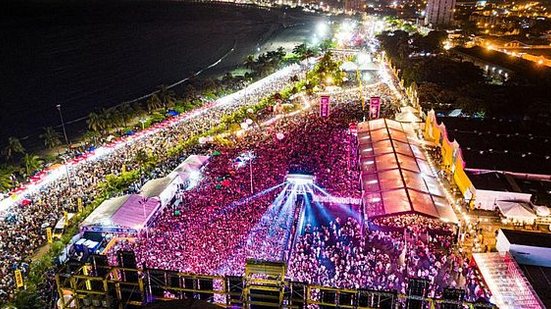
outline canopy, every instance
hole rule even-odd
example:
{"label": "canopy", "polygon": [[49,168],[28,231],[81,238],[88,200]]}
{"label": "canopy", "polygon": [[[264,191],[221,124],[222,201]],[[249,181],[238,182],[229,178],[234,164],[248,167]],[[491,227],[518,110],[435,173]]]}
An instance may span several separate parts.
{"label": "canopy", "polygon": [[503,215],[509,219],[513,219],[525,221],[534,221],[537,217],[531,209],[529,205],[526,203],[514,201],[498,201],[497,206]]}
{"label": "canopy", "polygon": [[509,252],[495,252],[493,253],[473,253],[473,257],[492,295],[491,302],[501,309],[542,309],[546,307],[543,304],[524,275],[522,271]]}
{"label": "canopy", "polygon": [[149,222],[160,207],[160,203],[159,199],[146,197],[136,194],[126,195],[110,199],[105,201],[92,212],[81,224],[81,229],[85,231],[108,232],[112,232],[135,233],[146,227]]}
{"label": "canopy", "polygon": [[416,213],[454,223],[458,222],[456,215],[445,198],[442,189],[428,163],[420,143],[416,138],[412,126],[392,120],[386,119],[379,119],[360,123],[358,136],[360,152],[361,178],[364,204],[369,217],[408,213]]}
{"label": "canopy", "polygon": [[116,197],[109,199],[105,201],[92,212],[81,224],[81,226],[88,226],[95,225],[110,224],[110,220],[112,216],[128,199],[131,195],[125,195]]}
{"label": "canopy", "polygon": [[169,175],[169,177],[173,178],[177,176],[183,176],[184,180],[186,180],[188,175],[190,171],[198,171],[205,163],[209,158],[208,156],[195,155],[191,155],[185,160],[175,169]]}
{"label": "canopy", "polygon": [[156,197],[160,196],[162,192],[166,190],[169,186],[171,184],[172,180],[170,177],[166,176],[166,177],[159,178],[151,180],[145,183],[142,187],[140,191],[140,194],[146,197]]}
{"label": "canopy", "polygon": [[551,211],[550,211],[549,207],[545,206],[534,206],[535,210],[536,210],[536,214],[543,217],[551,215]]}

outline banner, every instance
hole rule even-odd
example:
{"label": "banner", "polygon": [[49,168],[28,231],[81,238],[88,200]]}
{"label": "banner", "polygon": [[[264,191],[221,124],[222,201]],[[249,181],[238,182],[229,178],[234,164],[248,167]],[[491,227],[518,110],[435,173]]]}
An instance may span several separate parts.
{"label": "banner", "polygon": [[64,225],[65,227],[68,226],[69,222],[67,221],[69,221],[68,212],[66,211],[64,211]]}
{"label": "banner", "polygon": [[49,226],[47,229],[46,227],[46,231],[47,241],[48,243],[52,243],[53,241],[52,234],[52,230]]}
{"label": "banner", "polygon": [[81,197],[78,197],[77,200],[77,208],[79,213],[81,213],[83,208],[83,202]]}
{"label": "banner", "polygon": [[15,274],[16,287],[19,288],[23,287],[24,285],[22,274],[20,270],[15,270]]}
{"label": "banner", "polygon": [[320,103],[320,116],[323,117],[328,117],[330,112],[330,97],[325,95],[323,96],[321,96]]}
{"label": "banner", "polygon": [[312,200],[316,202],[329,203],[344,204],[357,205],[361,205],[361,200],[360,198],[340,197],[332,196],[328,196],[312,195]]}
{"label": "banner", "polygon": [[378,119],[380,115],[380,106],[381,102],[380,101],[380,97],[371,97],[370,99],[369,114],[369,120]]}

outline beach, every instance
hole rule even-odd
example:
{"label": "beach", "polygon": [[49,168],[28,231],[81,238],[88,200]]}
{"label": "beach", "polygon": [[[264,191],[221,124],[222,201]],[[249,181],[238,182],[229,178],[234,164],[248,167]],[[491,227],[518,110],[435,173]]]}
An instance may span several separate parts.
{"label": "beach", "polygon": [[36,146],[43,127],[60,125],[59,115],[55,105],[60,104],[70,137],[75,138],[83,132],[86,126],[84,118],[92,111],[117,105],[125,101],[130,101],[155,91],[159,85],[172,85],[200,72],[199,78],[223,73],[240,65],[248,54],[271,49],[284,42],[287,48],[306,40],[319,17],[292,10],[258,8],[226,4],[171,2],[127,1],[111,2],[86,1],[82,2],[47,2],[5,5],[0,22],[4,40],[0,65],[3,71],[0,77],[0,87],[2,94],[0,143],[10,136],[19,137],[28,147]]}

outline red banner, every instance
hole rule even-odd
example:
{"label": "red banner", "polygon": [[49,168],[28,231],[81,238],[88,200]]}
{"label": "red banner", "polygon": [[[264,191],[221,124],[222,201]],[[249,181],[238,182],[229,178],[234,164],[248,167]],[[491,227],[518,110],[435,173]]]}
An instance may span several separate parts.
{"label": "red banner", "polygon": [[321,96],[320,103],[320,116],[323,117],[328,117],[330,112],[330,98],[331,97],[323,95],[325,96]]}
{"label": "red banner", "polygon": [[381,102],[380,101],[380,97],[372,97],[370,98],[369,113],[369,119],[378,119],[380,116],[380,106]]}

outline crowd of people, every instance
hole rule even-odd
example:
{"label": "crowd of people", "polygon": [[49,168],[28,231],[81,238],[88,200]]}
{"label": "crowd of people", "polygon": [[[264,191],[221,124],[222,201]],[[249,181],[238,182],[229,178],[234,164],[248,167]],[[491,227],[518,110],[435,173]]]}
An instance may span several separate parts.
{"label": "crowd of people", "polygon": [[146,132],[142,132],[130,137],[116,145],[107,146],[110,151],[103,155],[92,156],[88,159],[68,164],[67,178],[64,171],[57,179],[42,185],[40,189],[25,194],[23,202],[19,202],[0,214],[5,219],[0,222],[0,303],[7,301],[13,297],[15,288],[14,271],[23,267],[24,263],[28,263],[35,250],[46,242],[45,226],[53,227],[64,211],[76,212],[79,197],[85,206],[96,198],[98,184],[109,174],[119,175],[123,169],[129,170],[138,169],[140,164],[136,158],[139,153],[145,151],[150,157],[155,157],[160,164],[150,173],[142,172],[141,179],[129,188],[135,190],[148,180],[163,175],[175,168],[180,161],[188,155],[197,152],[197,148],[189,148],[177,158],[170,156],[167,150],[178,142],[205,131],[217,125],[222,117],[241,107],[253,104],[263,97],[280,90],[292,83],[291,76],[304,74],[306,67],[294,65],[281,70],[265,79],[251,85],[247,88],[174,119],[170,122],[162,123]]}
{"label": "crowd of people", "polygon": [[[129,187],[128,191],[137,191],[147,180],[167,175],[184,158],[191,154],[211,154],[208,162],[202,170],[198,184],[192,188],[180,187],[175,199],[157,216],[153,225],[130,240],[118,241],[108,253],[110,263],[116,264],[115,253],[122,249],[135,251],[138,266],[210,275],[242,275],[247,258],[288,262],[288,276],[293,280],[338,287],[406,291],[408,278],[424,278],[430,281],[430,296],[440,297],[445,287],[466,288],[468,300],[486,296],[473,274],[474,269],[465,255],[454,250],[455,236],[451,227],[436,220],[409,215],[376,219],[366,226],[362,223],[360,211],[356,205],[329,205],[311,201],[310,194],[360,199],[359,171],[357,167],[357,142],[349,128],[350,122],[361,121],[364,115],[358,92],[345,90],[331,96],[330,117],[320,117],[317,105],[290,116],[280,117],[264,125],[265,118],[274,116],[268,113],[258,119],[244,135],[228,136],[229,144],[205,143],[189,148],[177,158],[169,156],[166,150],[175,144],[216,125],[221,117],[240,107],[249,105],[289,84],[291,76],[304,73],[304,68],[297,65],[269,78],[269,82],[231,96],[155,129],[130,139],[103,156],[82,161],[69,167],[69,180],[61,178],[41,188],[39,192],[26,196],[29,203],[9,209],[14,220],[0,222],[0,302],[12,296],[14,284],[13,271],[22,268],[36,249],[45,242],[44,226],[52,226],[64,211],[75,211],[79,197],[86,204],[92,202],[98,184],[109,174],[119,175],[123,169],[130,170],[141,169],[136,158],[142,150],[162,162]],[[381,117],[392,116],[400,103],[384,83],[366,85],[367,94],[382,95]],[[284,179],[289,172],[300,172],[314,176],[315,184],[303,186],[300,193]],[[236,161],[248,153],[247,160]]]}
{"label": "crowd of people", "polygon": [[[299,166],[304,173],[314,175],[318,189],[313,187],[309,190],[323,190],[323,194],[359,197],[360,193],[357,181],[360,173],[347,162],[354,156],[350,153],[354,139],[349,137],[347,118],[354,116],[349,109],[337,108],[340,103],[336,100],[335,109],[330,118],[320,118],[316,110],[312,109],[295,116],[281,118],[270,126],[253,129],[244,137],[233,137],[231,146],[217,149],[221,154],[211,157],[202,174],[200,184],[183,194],[177,206],[169,205],[146,234],[139,235],[135,243],[128,242],[112,248],[113,254],[118,249],[133,249],[136,253],[138,264],[143,266],[188,272],[217,275],[239,275],[243,273],[246,259],[251,258],[273,260],[287,260],[303,199],[291,184],[285,183],[285,176]],[[254,153],[252,161],[237,164],[235,159],[250,151]],[[250,168],[252,168],[254,195],[250,191]],[[276,138],[277,133],[283,133],[283,139]],[[357,106],[352,111],[361,112]]]}
{"label": "crowd of people", "polygon": [[[461,288],[466,290],[466,300],[488,299],[484,290],[477,280],[474,272],[475,268],[466,255],[453,250],[453,235],[421,233],[412,225],[408,229],[388,231],[374,229],[363,231],[360,222],[354,217],[337,215],[331,221],[320,224],[314,223],[324,221],[319,218],[313,218],[297,241],[289,263],[289,276],[294,280],[322,285],[349,288],[364,288],[397,292],[405,294],[407,290],[409,279],[425,279],[429,281],[428,297],[441,297],[445,288]],[[327,205],[317,205],[318,212]]]}

